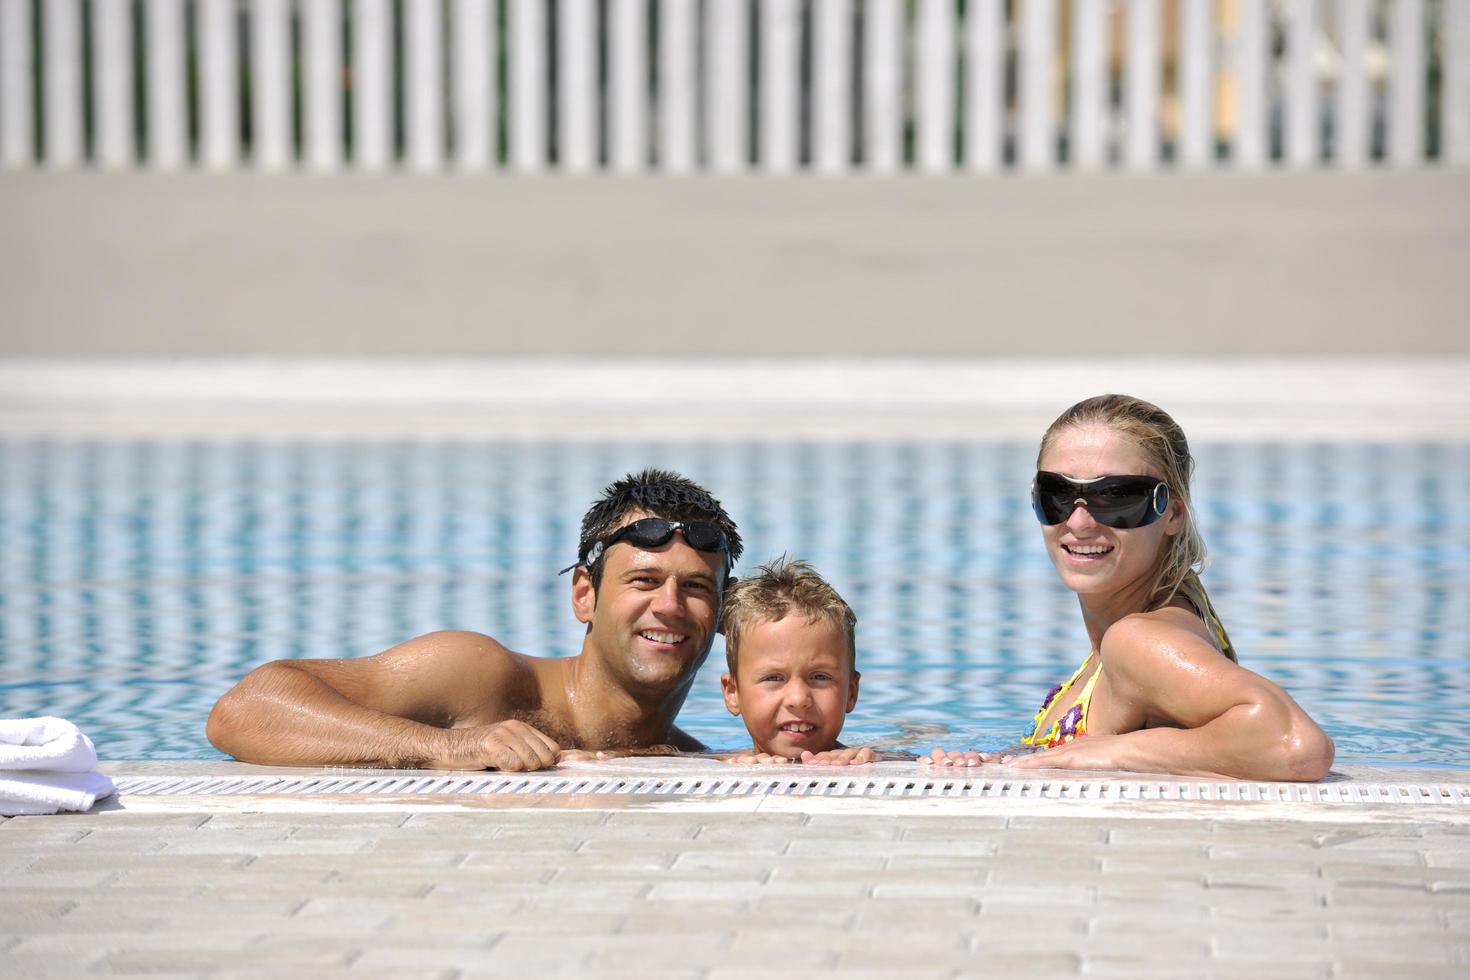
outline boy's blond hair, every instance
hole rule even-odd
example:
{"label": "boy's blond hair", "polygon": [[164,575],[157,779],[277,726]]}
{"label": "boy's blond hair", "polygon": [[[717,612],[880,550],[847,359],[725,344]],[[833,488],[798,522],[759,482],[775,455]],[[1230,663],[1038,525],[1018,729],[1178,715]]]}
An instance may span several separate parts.
{"label": "boy's blond hair", "polygon": [[782,557],[758,567],[755,577],[738,580],[726,593],[719,628],[726,638],[728,670],[732,677],[736,674],[738,650],[743,632],[749,627],[764,622],[776,622],[793,613],[803,614],[809,621],[829,621],[844,631],[849,651],[849,667],[855,667],[855,637],[856,617],[849,605],[807,562]]}

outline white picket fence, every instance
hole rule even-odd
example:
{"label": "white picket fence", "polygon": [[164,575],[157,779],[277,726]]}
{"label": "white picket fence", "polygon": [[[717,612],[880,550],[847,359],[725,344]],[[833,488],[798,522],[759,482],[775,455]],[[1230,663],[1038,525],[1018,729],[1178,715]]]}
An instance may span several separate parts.
{"label": "white picket fence", "polygon": [[939,173],[1120,168],[1136,170],[1470,165],[1470,0],[0,0],[0,166],[11,169],[150,169],[472,172]]}

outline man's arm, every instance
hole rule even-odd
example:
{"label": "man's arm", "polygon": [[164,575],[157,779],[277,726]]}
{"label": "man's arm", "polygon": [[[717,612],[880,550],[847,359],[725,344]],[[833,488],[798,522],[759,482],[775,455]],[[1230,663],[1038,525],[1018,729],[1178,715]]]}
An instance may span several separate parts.
{"label": "man's arm", "polygon": [[533,697],[533,685],[518,658],[489,637],[465,632],[429,633],[373,657],[350,660],[275,661],[254,670],[216,703],[205,732],[214,746],[242,761],[274,765],[328,765],[457,769],[498,768],[517,772],[554,765],[558,745],[533,727],[513,719],[466,727],[452,727],[482,713],[487,700],[507,717],[518,702]]}

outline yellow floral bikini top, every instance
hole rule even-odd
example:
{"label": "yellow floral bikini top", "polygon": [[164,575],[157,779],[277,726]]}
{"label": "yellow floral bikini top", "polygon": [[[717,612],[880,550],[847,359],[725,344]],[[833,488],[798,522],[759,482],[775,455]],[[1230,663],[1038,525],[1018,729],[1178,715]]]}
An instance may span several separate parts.
{"label": "yellow floral bikini top", "polygon": [[[1087,681],[1073,706],[1053,722],[1049,729],[1043,730],[1045,716],[1051,704],[1068,691],[1098,654],[1095,648],[1066,682],[1051,689],[1034,717],[1030,732],[1021,736],[1020,745],[1049,749],[1085,736],[1090,700],[1097,682],[1103,671],[1101,664]],[[1223,651],[1229,645],[1222,625],[1206,598],[1204,611],[1201,616],[1217,638],[1216,643]]]}
{"label": "yellow floral bikini top", "polygon": [[1053,722],[1050,728],[1043,731],[1044,718],[1051,704],[1072,687],[1097,654],[1094,649],[1065,683],[1052,687],[1034,718],[1031,732],[1020,739],[1021,744],[1027,746],[1051,748],[1086,735],[1087,711],[1095,685],[1102,672],[1101,666],[1093,673],[1084,686],[1075,704]]}

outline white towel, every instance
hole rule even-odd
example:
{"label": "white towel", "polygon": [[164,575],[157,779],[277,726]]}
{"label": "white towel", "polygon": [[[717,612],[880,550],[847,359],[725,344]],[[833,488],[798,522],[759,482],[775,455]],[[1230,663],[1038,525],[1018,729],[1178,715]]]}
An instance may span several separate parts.
{"label": "white towel", "polygon": [[44,770],[53,772],[86,773],[95,767],[97,759],[93,743],[70,722],[55,716],[25,719],[0,719],[0,770]]}
{"label": "white towel", "polygon": [[0,816],[34,815],[55,813],[61,810],[87,811],[97,800],[112,795],[115,791],[115,785],[110,777],[97,772],[10,771],[0,773]]}

